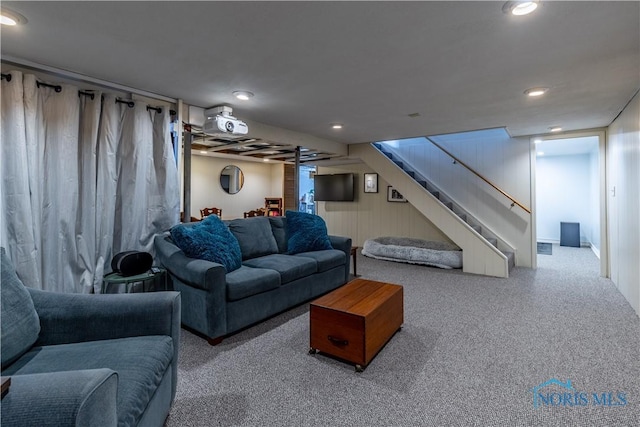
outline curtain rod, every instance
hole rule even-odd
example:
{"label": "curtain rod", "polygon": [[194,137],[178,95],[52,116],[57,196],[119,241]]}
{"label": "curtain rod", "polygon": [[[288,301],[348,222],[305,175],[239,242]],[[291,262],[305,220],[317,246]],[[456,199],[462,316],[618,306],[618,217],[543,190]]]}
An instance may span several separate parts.
{"label": "curtain rod", "polygon": [[[62,90],[62,85],[54,85],[38,81],[36,81],[37,88],[44,87],[53,88],[56,93],[60,93]],[[132,100],[124,100],[117,97],[115,103],[125,103],[128,107],[132,108],[135,106],[135,102]],[[78,90],[78,96],[89,96],[93,101],[95,94],[89,91]],[[148,105],[146,107],[147,111],[152,110],[156,111],[158,113],[162,113],[162,107],[155,107]],[[5,79],[9,82],[11,81],[12,77],[11,73],[2,73],[0,78]],[[177,115],[176,110],[169,110],[171,115]]]}
{"label": "curtain rod", "polygon": [[152,98],[171,103],[177,104],[177,99],[168,97],[154,93],[115,83],[66,70],[37,63],[16,57],[3,55],[1,62],[7,64],[14,65],[38,71],[51,73],[67,79],[98,85],[110,89],[128,92],[147,97]]}

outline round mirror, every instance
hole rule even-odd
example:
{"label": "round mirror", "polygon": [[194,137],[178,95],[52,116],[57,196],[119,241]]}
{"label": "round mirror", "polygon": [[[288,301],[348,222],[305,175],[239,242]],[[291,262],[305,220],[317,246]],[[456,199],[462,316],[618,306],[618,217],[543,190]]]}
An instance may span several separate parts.
{"label": "round mirror", "polygon": [[244,183],[244,176],[240,168],[234,165],[230,165],[225,167],[222,171],[220,175],[220,184],[223,189],[229,194],[235,194],[239,192],[242,188]]}

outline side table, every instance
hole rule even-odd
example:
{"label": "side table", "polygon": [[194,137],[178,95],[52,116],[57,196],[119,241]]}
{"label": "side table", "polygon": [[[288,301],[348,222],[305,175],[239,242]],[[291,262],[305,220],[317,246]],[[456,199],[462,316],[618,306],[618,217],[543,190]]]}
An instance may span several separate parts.
{"label": "side table", "polygon": [[138,275],[130,276],[123,276],[114,272],[108,274],[104,276],[101,288],[101,293],[105,293],[109,288],[111,286],[116,286],[124,285],[126,293],[136,292],[134,289],[141,288],[141,292],[155,291],[162,290],[167,290],[167,274],[165,269],[157,268],[153,268],[147,272]]}
{"label": "side table", "polygon": [[4,398],[7,393],[8,393],[11,383],[11,377],[9,376],[2,376],[1,379],[1,398]]}

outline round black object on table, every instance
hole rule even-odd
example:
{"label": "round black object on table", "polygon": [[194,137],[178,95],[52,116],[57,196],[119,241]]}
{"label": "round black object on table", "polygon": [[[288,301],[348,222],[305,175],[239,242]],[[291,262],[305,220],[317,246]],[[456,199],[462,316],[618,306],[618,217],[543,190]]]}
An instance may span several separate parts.
{"label": "round black object on table", "polygon": [[137,251],[127,251],[116,254],[113,258],[111,263],[111,267],[113,271],[125,277],[137,275],[147,272],[152,267],[153,259],[150,253]]}

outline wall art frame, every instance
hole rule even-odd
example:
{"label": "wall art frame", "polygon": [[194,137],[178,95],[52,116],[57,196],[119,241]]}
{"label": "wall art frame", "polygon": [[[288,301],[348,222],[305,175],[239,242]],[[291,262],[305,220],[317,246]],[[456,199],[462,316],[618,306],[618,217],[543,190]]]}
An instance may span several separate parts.
{"label": "wall art frame", "polygon": [[387,186],[387,201],[390,202],[399,202],[404,203],[408,202],[408,200],[404,198],[404,196],[398,191],[391,186]]}
{"label": "wall art frame", "polygon": [[365,173],[364,176],[364,193],[378,193],[378,174],[376,173]]}

